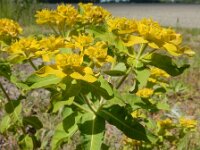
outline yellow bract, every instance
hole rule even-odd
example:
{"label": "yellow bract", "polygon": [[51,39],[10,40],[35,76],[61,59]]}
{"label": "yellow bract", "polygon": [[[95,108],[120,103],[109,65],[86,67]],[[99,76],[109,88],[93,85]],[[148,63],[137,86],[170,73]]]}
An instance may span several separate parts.
{"label": "yellow bract", "polygon": [[91,44],[94,40],[92,36],[88,35],[80,35],[78,36],[73,36],[74,47],[80,50],[81,51],[83,51],[83,49]]}
{"label": "yellow bract", "polygon": [[111,33],[112,31],[118,34],[129,34],[134,32],[137,31],[137,24],[136,20],[132,19],[122,18],[111,18],[107,20],[108,28],[108,29]]}
{"label": "yellow bract", "polygon": [[65,38],[60,37],[51,36],[47,37],[43,37],[40,41],[39,40],[40,50],[38,50],[35,54],[38,56],[42,56],[43,60],[43,61],[48,62],[50,61],[53,56],[59,52],[59,48],[64,48],[69,47],[69,43],[67,46],[67,44],[64,39]]}
{"label": "yellow bract", "polygon": [[53,74],[60,78],[65,78],[63,77],[69,76],[74,79],[79,80],[83,80],[87,82],[94,82],[98,79],[94,76],[94,74],[91,68],[83,66],[81,66],[83,61],[83,57],[79,55],[75,54],[57,54],[55,58],[55,63],[54,65],[46,66],[43,67],[38,71],[37,72],[38,75],[43,77],[48,75]]}
{"label": "yellow bract", "polygon": [[29,38],[23,38],[18,41],[17,41],[10,46],[10,48],[8,48],[8,52],[9,52],[11,56],[10,55],[10,59],[14,59],[19,58],[23,60],[23,59],[27,59],[35,57],[38,57],[34,53],[40,49],[40,46],[38,42],[35,38],[31,37],[27,37]]}
{"label": "yellow bract", "polygon": [[156,78],[159,77],[169,78],[170,76],[167,72],[161,69],[155,67],[151,67],[153,68],[150,68],[151,76],[156,77]]}
{"label": "yellow bract", "polygon": [[182,118],[180,118],[179,121],[181,126],[185,128],[192,129],[196,128],[197,124],[197,121],[192,119]]}
{"label": "yellow bract", "polygon": [[95,6],[91,3],[85,4],[79,3],[79,8],[81,12],[80,11],[79,18],[79,22],[82,24],[93,24],[98,25],[105,22],[105,19],[109,17],[110,16],[112,15],[108,12],[108,11],[103,8],[99,6]]}
{"label": "yellow bract", "polygon": [[152,89],[148,88],[145,88],[138,90],[136,94],[138,96],[139,96],[143,98],[150,98],[148,97],[152,96],[154,91]]}
{"label": "yellow bract", "polygon": [[81,65],[83,61],[83,57],[79,55],[75,54],[58,54],[57,56],[56,54],[55,60],[57,65],[62,67],[65,66],[79,66]]}
{"label": "yellow bract", "polygon": [[108,48],[106,43],[104,42],[97,42],[96,44],[87,48],[84,52],[84,54],[89,56],[89,57],[93,62],[99,66],[101,66],[106,62],[112,62],[115,60],[112,57],[107,54],[107,52]]}
{"label": "yellow bract", "polygon": [[173,124],[172,120],[168,118],[167,119],[158,121],[157,123],[159,127],[160,126],[162,128],[167,128],[172,126]]}
{"label": "yellow bract", "polygon": [[71,27],[76,24],[78,14],[77,10],[71,5],[67,4],[67,5],[62,4],[64,5],[59,5],[57,8],[57,10],[50,10],[44,9],[40,11],[37,11],[37,14],[35,15],[36,19],[36,22],[39,24],[53,25],[58,25],[59,27],[60,28]]}
{"label": "yellow bract", "polygon": [[22,29],[18,23],[14,21],[9,19],[3,18],[4,19],[0,19],[0,40],[3,40],[7,38],[16,38],[22,31]]}

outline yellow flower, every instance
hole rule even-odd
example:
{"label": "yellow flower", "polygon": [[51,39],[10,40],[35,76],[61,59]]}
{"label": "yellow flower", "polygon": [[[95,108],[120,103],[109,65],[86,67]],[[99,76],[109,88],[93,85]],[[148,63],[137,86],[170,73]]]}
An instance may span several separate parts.
{"label": "yellow flower", "polygon": [[46,66],[42,68],[38,71],[37,72],[38,75],[43,77],[48,75],[53,74],[60,78],[65,78],[63,77],[69,76],[74,79],[78,80],[82,80],[88,82],[94,82],[98,79],[94,76],[94,74],[91,68],[83,66],[81,66],[83,61],[83,57],[79,55],[75,54],[57,54],[55,58],[55,63],[54,65]]}
{"label": "yellow flower", "polygon": [[108,29],[111,33],[112,31],[117,34],[129,34],[134,32],[137,31],[137,24],[136,20],[132,19],[122,18],[111,18],[107,20],[108,28]]}
{"label": "yellow flower", "polygon": [[42,56],[43,60],[43,61],[48,62],[50,61],[53,56],[59,52],[59,48],[64,48],[69,47],[65,41],[64,38],[60,37],[51,36],[47,37],[43,37],[39,42],[40,47],[40,51],[35,52],[36,56]]}
{"label": "yellow flower", "polygon": [[136,94],[138,96],[139,96],[143,98],[150,98],[148,97],[152,96],[154,91],[152,89],[148,88],[145,88],[138,90]]}
{"label": "yellow flower", "polygon": [[58,11],[56,11],[58,15],[56,19],[57,19],[58,24],[61,25],[70,27],[74,26],[77,20],[78,13],[76,9],[74,8],[75,7],[69,4],[66,5],[62,4],[63,5],[58,5],[57,10]]}
{"label": "yellow flower", "polygon": [[80,35],[78,36],[73,36],[74,47],[80,49],[78,50],[83,51],[84,48],[88,46],[92,43],[93,43],[94,40],[92,36],[88,35]]}
{"label": "yellow flower", "polygon": [[16,38],[22,31],[22,29],[18,23],[14,21],[9,19],[3,18],[4,19],[0,19],[0,40],[3,40],[7,38]]}
{"label": "yellow flower", "polygon": [[36,18],[36,23],[38,24],[45,25],[43,24],[52,25],[56,25],[56,21],[57,23],[56,18],[56,12],[57,11],[53,10],[44,9],[40,11],[37,11],[35,16]]}
{"label": "yellow flower", "polygon": [[108,55],[107,52],[108,48],[106,43],[104,42],[97,42],[96,44],[87,48],[84,52],[84,54],[89,56],[89,57],[96,65],[101,66],[106,62],[113,62],[114,60],[114,58]]}
{"label": "yellow flower", "polygon": [[161,69],[155,67],[151,67],[153,68],[150,68],[151,76],[156,77],[154,78],[159,77],[169,78],[170,76],[167,72]]}
{"label": "yellow flower", "polygon": [[11,45],[9,49],[8,48],[8,52],[9,52],[11,56],[10,57],[11,60],[19,58],[23,60],[26,59],[37,57],[34,53],[40,49],[40,46],[38,42],[35,38],[31,37],[27,37],[29,38],[23,38],[18,41],[17,41]]}
{"label": "yellow flower", "polygon": [[139,109],[134,111],[131,113],[131,114],[133,118],[146,118],[146,115]]}
{"label": "yellow flower", "polygon": [[105,22],[105,19],[109,17],[110,16],[112,15],[109,12],[103,8],[99,6],[95,6],[91,3],[85,4],[79,3],[79,8],[80,12],[79,19],[80,23],[85,24],[91,24],[98,25]]}
{"label": "yellow flower", "polygon": [[183,117],[179,119],[180,125],[185,128],[190,129],[195,129],[197,125],[197,121],[196,120],[184,118]]}
{"label": "yellow flower", "polygon": [[158,121],[157,123],[162,127],[167,127],[172,126],[173,123],[171,119],[167,118],[168,119]]}
{"label": "yellow flower", "polygon": [[156,22],[151,19],[143,19],[137,22],[139,23],[137,23],[138,31],[139,35],[143,37],[148,41],[148,45],[152,48],[157,49],[161,47],[162,47],[163,41],[161,39],[161,35],[162,27]]}

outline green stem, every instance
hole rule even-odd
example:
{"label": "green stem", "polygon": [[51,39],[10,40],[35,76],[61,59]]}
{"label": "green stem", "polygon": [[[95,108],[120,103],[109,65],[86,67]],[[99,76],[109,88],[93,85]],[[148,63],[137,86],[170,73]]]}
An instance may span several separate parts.
{"label": "green stem", "polygon": [[139,51],[137,55],[137,58],[135,59],[139,59],[143,53],[147,46],[146,42],[145,44],[142,44]]}
{"label": "green stem", "polygon": [[53,31],[56,35],[60,35],[59,34],[53,26],[49,24],[49,26]]}
{"label": "green stem", "polygon": [[34,69],[36,72],[37,70],[37,68],[34,64],[31,59],[28,59],[28,60],[30,64]]}
{"label": "green stem", "polygon": [[91,112],[91,111],[87,109],[75,102],[71,103],[73,104],[79,108],[87,112]]}
{"label": "green stem", "polygon": [[85,95],[81,94],[82,97],[85,102],[94,114],[96,115],[96,109],[92,106],[90,101]]}
{"label": "green stem", "polygon": [[145,54],[140,57],[142,59],[149,55],[150,55],[156,51],[158,49],[154,49],[149,52]]}
{"label": "green stem", "polygon": [[119,89],[128,76],[130,71],[131,71],[131,68],[129,68],[126,73],[127,74],[123,76],[116,87],[116,89]]}
{"label": "green stem", "polygon": [[9,102],[11,100],[7,93],[6,92],[6,91],[0,81],[0,87],[7,99]]}

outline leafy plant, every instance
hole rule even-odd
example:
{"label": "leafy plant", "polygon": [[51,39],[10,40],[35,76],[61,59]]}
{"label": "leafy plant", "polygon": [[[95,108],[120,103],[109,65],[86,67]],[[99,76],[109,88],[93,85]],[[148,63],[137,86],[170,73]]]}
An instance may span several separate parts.
{"label": "leafy plant", "polygon": [[[52,29],[53,34],[47,36],[37,37],[32,36],[18,38],[21,29],[17,23],[11,26],[10,24],[14,22],[10,20],[1,20],[6,25],[0,28],[1,52],[4,57],[2,57],[1,69],[0,75],[5,77],[17,87],[20,91],[20,96],[15,100],[11,99],[2,85],[0,86],[7,99],[4,103],[5,113],[1,120],[1,134],[8,135],[11,131],[18,141],[19,147],[23,149],[32,149],[44,147],[50,143],[51,149],[60,149],[76,132],[80,131],[81,142],[77,149],[99,150],[104,145],[103,141],[107,123],[114,125],[128,137],[135,140],[153,145],[159,143],[160,139],[159,134],[151,129],[148,125],[150,122],[150,115],[156,114],[161,110],[169,110],[169,106],[165,100],[165,95],[168,85],[168,79],[173,76],[179,76],[190,65],[186,64],[178,66],[176,62],[181,55],[191,56],[195,53],[189,48],[182,45],[182,36],[170,28],[163,28],[156,22],[150,19],[146,19],[138,20],[114,17],[106,10],[99,6],[95,6],[91,4],[79,4],[78,11],[71,5],[58,5],[57,10],[49,10],[45,9],[37,12],[35,16],[37,23],[43,25]],[[51,140],[46,143],[41,139],[42,135],[42,130],[45,124],[39,117],[32,112],[26,112],[22,105],[23,100],[27,98],[29,92],[42,88],[50,92],[50,102],[46,113],[51,116],[60,116],[59,122],[53,132],[50,132]],[[16,77],[10,68],[17,64],[24,64],[28,62],[34,70],[27,78],[22,80]],[[149,116],[143,117],[133,114],[139,110],[145,111]],[[43,60],[39,66],[34,63],[38,60]]]}

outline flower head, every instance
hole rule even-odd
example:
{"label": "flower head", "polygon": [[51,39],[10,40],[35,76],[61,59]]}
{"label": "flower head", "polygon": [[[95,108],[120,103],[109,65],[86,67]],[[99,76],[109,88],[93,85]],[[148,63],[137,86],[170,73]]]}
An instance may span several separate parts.
{"label": "flower head", "polygon": [[115,60],[112,57],[107,54],[107,52],[108,48],[106,43],[104,42],[97,42],[96,44],[87,48],[84,52],[84,54],[89,56],[89,57],[96,65],[101,66],[106,62],[112,62]]}
{"label": "flower head", "polygon": [[110,16],[112,15],[106,10],[100,6],[95,6],[91,3],[85,4],[79,3],[80,16],[79,14],[80,23],[85,24],[91,24],[98,25],[105,22],[105,19],[109,17]]}
{"label": "flower head", "polygon": [[22,29],[18,23],[14,21],[9,19],[3,18],[4,19],[0,19],[0,40],[6,39],[9,38],[16,38],[22,31]]}
{"label": "flower head", "polygon": [[111,33],[113,31],[114,33],[121,34],[129,34],[134,32],[137,31],[137,24],[136,20],[132,19],[122,18],[111,18],[107,20],[108,28]]}
{"label": "flower head", "polygon": [[145,88],[138,90],[136,94],[138,96],[139,96],[143,98],[150,98],[148,97],[152,96],[154,91],[152,89],[148,88]]}
{"label": "flower head", "polygon": [[23,60],[31,58],[38,57],[34,53],[40,49],[40,46],[38,42],[35,38],[31,37],[27,37],[29,38],[23,38],[18,41],[17,41],[11,45],[9,49],[8,48],[8,52],[9,52],[11,56],[10,57],[11,60],[15,59],[15,60],[19,59],[17,60]]}
{"label": "flower head", "polygon": [[197,121],[196,120],[184,118],[183,117],[179,119],[179,122],[182,127],[189,129],[195,129],[197,125]]}
{"label": "flower head", "polygon": [[43,60],[43,61],[48,62],[50,61],[53,56],[59,52],[59,48],[64,48],[69,47],[65,41],[64,38],[60,37],[50,36],[48,37],[44,37],[39,41],[40,49],[41,50],[38,50],[35,54],[38,56],[42,56]]}

